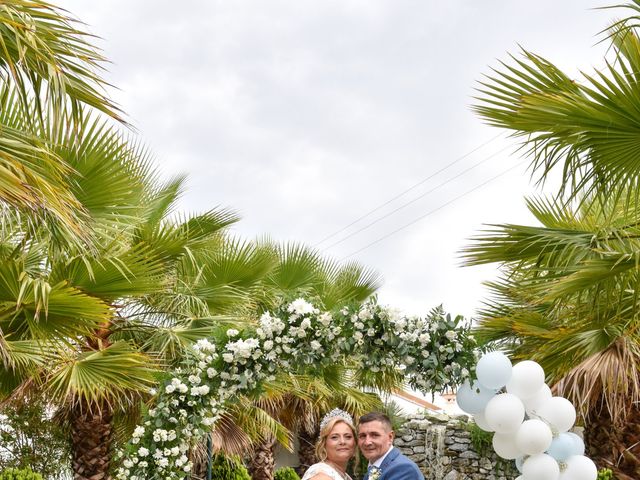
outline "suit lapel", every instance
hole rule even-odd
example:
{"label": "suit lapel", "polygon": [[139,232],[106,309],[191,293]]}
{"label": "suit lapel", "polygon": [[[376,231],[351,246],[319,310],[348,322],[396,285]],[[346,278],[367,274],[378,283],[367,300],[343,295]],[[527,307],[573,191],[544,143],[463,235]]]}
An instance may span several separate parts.
{"label": "suit lapel", "polygon": [[381,480],[385,478],[386,478],[386,472],[388,468],[394,460],[398,457],[400,453],[398,449],[394,447],[392,449],[385,458],[380,467],[382,473],[381,474]]}

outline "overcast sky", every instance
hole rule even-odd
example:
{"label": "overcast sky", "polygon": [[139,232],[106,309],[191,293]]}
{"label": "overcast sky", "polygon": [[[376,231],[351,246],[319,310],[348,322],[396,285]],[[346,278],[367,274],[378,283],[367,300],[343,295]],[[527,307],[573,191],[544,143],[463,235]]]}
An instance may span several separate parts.
{"label": "overcast sky", "polygon": [[[591,10],[606,3],[587,0],[359,0],[105,1],[67,0],[56,2],[88,24],[88,30],[102,38],[98,43],[112,63],[106,77],[119,88],[113,95],[153,151],[165,176],[183,172],[189,175],[188,191],[182,201],[184,211],[203,211],[218,205],[231,207],[243,215],[234,232],[246,238],[268,235],[278,240],[306,242],[336,259],[355,260],[378,271],[385,279],[380,301],[412,313],[424,313],[441,302],[449,312],[471,316],[486,294],[481,282],[496,277],[496,267],[460,268],[459,252],[486,223],[534,223],[524,207],[523,196],[534,191],[524,164],[498,130],[484,126],[470,109],[477,81],[522,46],[544,56],[578,78],[578,69],[601,67],[604,50],[596,35],[613,19],[613,11]],[[420,182],[418,186],[329,240],[319,242]],[[386,214],[384,219],[358,233],[353,233]]]}

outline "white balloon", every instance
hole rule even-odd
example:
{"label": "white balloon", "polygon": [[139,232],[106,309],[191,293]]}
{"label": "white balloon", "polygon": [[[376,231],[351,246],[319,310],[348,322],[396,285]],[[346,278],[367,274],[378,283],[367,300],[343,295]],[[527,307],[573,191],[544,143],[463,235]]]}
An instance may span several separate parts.
{"label": "white balloon", "polygon": [[544,454],[537,454],[526,459],[523,465],[523,475],[524,480],[558,480],[560,471],[559,466],[557,461],[548,455]]}
{"label": "white balloon", "polygon": [[485,409],[484,414],[488,426],[498,433],[514,433],[523,422],[525,414],[524,406],[521,400],[517,396],[507,393],[494,396],[488,403]]}
{"label": "white balloon", "polygon": [[517,448],[514,436],[513,434],[507,434],[495,433],[492,440],[492,444],[495,452],[499,456],[505,459],[512,460],[518,457],[522,456],[522,452]]}
{"label": "white balloon", "polygon": [[535,414],[542,404],[551,398],[552,398],[552,394],[551,390],[548,385],[545,384],[531,397],[523,400],[525,407],[526,412],[531,415],[531,414]]}
{"label": "white balloon", "polygon": [[489,432],[493,432],[493,429],[489,425],[486,420],[484,413],[473,414],[473,418],[477,426],[483,430]]}
{"label": "white balloon", "polygon": [[524,400],[532,397],[543,387],[545,376],[544,371],[540,365],[534,361],[526,360],[519,363],[513,366],[511,378],[506,385],[507,392],[515,395]]}
{"label": "white balloon", "polygon": [[597,467],[592,460],[587,457],[580,455],[570,456],[566,461],[566,467],[564,471],[560,476],[560,480],[596,480],[598,475]]}
{"label": "white balloon", "polygon": [[551,430],[545,422],[537,419],[531,419],[523,422],[516,432],[515,439],[517,448],[524,453],[530,455],[535,455],[545,452],[549,447],[553,439]]}
{"label": "white balloon", "polygon": [[499,389],[505,386],[512,374],[512,367],[511,362],[507,356],[499,352],[490,352],[481,357],[476,366],[476,373],[478,382],[487,389]]}
{"label": "white balloon", "polygon": [[552,398],[543,403],[537,410],[536,415],[541,419],[547,422],[554,429],[559,433],[568,431],[574,424],[576,419],[576,410],[570,401],[562,397],[552,397]]}

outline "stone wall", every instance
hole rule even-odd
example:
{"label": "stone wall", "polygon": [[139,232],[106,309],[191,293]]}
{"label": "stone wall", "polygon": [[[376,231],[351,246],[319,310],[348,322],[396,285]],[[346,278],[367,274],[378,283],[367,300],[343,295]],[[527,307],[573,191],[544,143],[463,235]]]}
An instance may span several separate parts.
{"label": "stone wall", "polygon": [[494,454],[490,445],[486,448],[487,452],[477,452],[472,441],[468,417],[464,416],[428,415],[415,415],[407,421],[397,433],[394,444],[407,456],[416,462],[425,475],[425,480],[513,480],[519,475],[512,462],[500,459]]}

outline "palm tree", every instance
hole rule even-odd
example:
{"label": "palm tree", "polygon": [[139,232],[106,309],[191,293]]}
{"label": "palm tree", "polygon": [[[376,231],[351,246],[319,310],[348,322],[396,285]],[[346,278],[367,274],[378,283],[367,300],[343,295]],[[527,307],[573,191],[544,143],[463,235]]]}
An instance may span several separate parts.
{"label": "palm tree", "polygon": [[120,111],[105,95],[106,84],[99,75],[105,60],[89,42],[90,36],[65,12],[47,3],[28,0],[6,0],[0,7],[0,104],[2,111],[22,109],[21,123],[0,121],[0,201],[19,208],[23,213],[51,226],[53,231],[71,241],[87,243],[90,239],[85,223],[88,219],[82,204],[72,193],[67,180],[74,169],[36,132],[44,124],[73,126],[77,124],[85,107],[94,109],[122,122]]}
{"label": "palm tree", "polygon": [[636,141],[640,131],[640,38],[637,30],[640,1],[634,0],[622,6],[632,9],[633,15],[611,25],[605,40],[611,44],[604,68],[577,81],[549,61],[526,50],[482,81],[476,110],[489,124],[513,131],[513,135],[522,139],[522,147],[531,160],[530,167],[542,184],[558,170],[562,185],[551,199],[528,201],[529,209],[543,226],[498,225],[481,236],[466,250],[467,264],[499,262],[505,270],[499,281],[490,284],[494,297],[480,313],[480,333],[486,340],[499,343],[521,357],[537,358],[546,368],[556,390],[574,400],[586,423],[586,440],[591,453],[602,466],[610,465],[621,478],[638,478],[638,448],[640,437],[638,406],[640,345],[637,335],[639,308],[637,301],[638,257],[637,229],[640,203],[640,149]]}
{"label": "palm tree", "polygon": [[479,313],[477,332],[481,340],[497,344],[519,359],[534,359],[544,367],[557,393],[571,399],[585,422],[585,438],[589,453],[601,466],[613,469],[618,477],[627,480],[638,477],[640,470],[640,407],[640,353],[638,284],[640,277],[638,262],[640,247],[640,212],[626,201],[627,195],[617,197],[594,195],[580,200],[571,208],[552,200],[528,200],[529,210],[543,226],[499,225],[475,238],[475,242],[466,249],[466,263],[470,265],[499,262],[503,269],[500,280],[489,284],[493,297]]}
{"label": "palm tree", "polygon": [[[160,368],[180,354],[180,347],[207,334],[211,329],[196,326],[185,315],[185,305],[174,306],[174,310],[151,310],[153,295],[169,297],[183,263],[195,261],[188,254],[208,247],[221,248],[221,231],[237,219],[224,208],[185,218],[169,216],[185,179],[178,178],[162,186],[152,168],[147,152],[98,119],[80,117],[72,132],[67,124],[41,124],[37,132],[76,173],[70,185],[73,196],[81,201],[95,240],[95,250],[91,251],[60,241],[56,235],[10,207],[3,207],[0,242],[2,297],[2,314],[0,320],[1,395],[5,398],[22,395],[27,389],[39,390],[71,425],[74,476],[79,479],[107,478],[112,449],[114,418],[135,415],[142,399],[155,384]],[[17,123],[22,120],[18,109],[12,113],[2,111],[6,118]]]}

